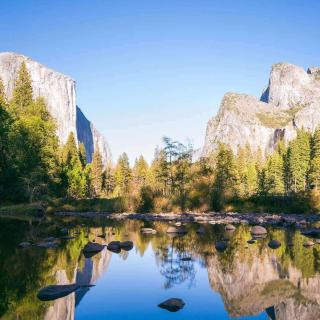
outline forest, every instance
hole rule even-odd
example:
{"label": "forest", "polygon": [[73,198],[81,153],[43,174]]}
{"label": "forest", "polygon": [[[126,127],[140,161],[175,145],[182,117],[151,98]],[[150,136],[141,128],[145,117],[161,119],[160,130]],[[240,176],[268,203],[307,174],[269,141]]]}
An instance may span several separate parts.
{"label": "forest", "polygon": [[40,203],[49,209],[84,210],[95,208],[102,211],[169,212],[196,211],[251,211],[320,212],[320,127],[311,133],[303,129],[297,130],[297,137],[288,143],[279,140],[275,152],[266,155],[260,150],[252,151],[249,146],[239,147],[235,155],[229,146],[221,143],[210,157],[193,160],[194,152],[192,147],[164,136],[162,148],[156,148],[153,161],[149,165],[142,155],[131,166],[127,154],[123,153],[115,163],[103,164],[97,147],[91,163],[87,163],[84,144],[77,145],[75,136],[71,133],[65,145],[60,145],[56,133],[56,123],[49,113],[43,98],[34,98],[31,78],[25,64],[22,63],[11,100],[6,97],[3,82],[0,78],[0,205],[7,205],[21,203]]}

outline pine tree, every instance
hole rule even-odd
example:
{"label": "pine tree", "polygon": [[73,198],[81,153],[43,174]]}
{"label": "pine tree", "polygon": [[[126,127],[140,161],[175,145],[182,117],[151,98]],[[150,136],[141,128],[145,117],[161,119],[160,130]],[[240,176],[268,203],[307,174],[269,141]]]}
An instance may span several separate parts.
{"label": "pine tree", "polygon": [[87,175],[85,171],[82,166],[79,156],[79,154],[73,133],[71,132],[68,138],[66,143],[63,148],[62,157],[62,161],[64,169],[64,175],[66,179],[65,184],[67,188],[67,193],[69,197],[74,198],[81,198],[85,197],[88,193],[88,186]]}
{"label": "pine tree", "polygon": [[298,131],[297,136],[290,144],[288,151],[288,167],[290,178],[290,189],[295,192],[304,191],[308,188],[308,175],[310,163],[310,134],[303,129]]}
{"label": "pine tree", "polygon": [[266,172],[265,170],[266,177],[267,191],[272,194],[278,195],[279,194],[283,194],[285,190],[283,173],[284,168],[283,159],[282,155],[277,151],[276,150],[273,154],[268,157],[266,167]]}
{"label": "pine tree", "polygon": [[85,167],[87,163],[86,155],[86,151],[85,147],[83,143],[80,143],[79,146],[79,158],[83,168],[85,168]]}
{"label": "pine tree", "polygon": [[131,181],[132,175],[127,154],[123,153],[119,158],[115,169],[115,193],[118,195],[125,195],[129,194],[130,190]]}
{"label": "pine tree", "polygon": [[219,144],[218,151],[216,161],[215,176],[213,197],[213,204],[216,209],[220,209],[223,204],[230,198],[235,196],[235,191],[237,187],[238,182],[238,178],[234,156],[232,150],[227,146],[223,144]]}
{"label": "pine tree", "polygon": [[7,98],[5,93],[5,89],[2,78],[0,76],[0,106],[4,107],[3,108],[7,107]]}
{"label": "pine tree", "polygon": [[12,102],[15,108],[17,108],[19,112],[23,111],[23,107],[24,108],[30,105],[33,101],[33,94],[31,77],[27,69],[25,62],[22,62],[22,63],[19,70],[18,77],[15,84],[15,87],[13,91],[13,97]]}
{"label": "pine tree", "polygon": [[133,168],[133,182],[136,189],[140,189],[141,187],[146,185],[147,181],[149,168],[148,164],[142,155],[137,159],[136,158],[135,164]]}
{"label": "pine tree", "polygon": [[318,127],[315,131],[312,137],[311,144],[311,157],[310,166],[309,179],[309,183],[311,187],[317,190],[319,190],[320,186],[320,127]]}
{"label": "pine tree", "polygon": [[100,195],[101,195],[102,188],[103,170],[102,158],[98,148],[96,147],[93,155],[93,159],[91,165],[91,176],[90,174],[91,179],[91,183],[93,194],[96,197]]}

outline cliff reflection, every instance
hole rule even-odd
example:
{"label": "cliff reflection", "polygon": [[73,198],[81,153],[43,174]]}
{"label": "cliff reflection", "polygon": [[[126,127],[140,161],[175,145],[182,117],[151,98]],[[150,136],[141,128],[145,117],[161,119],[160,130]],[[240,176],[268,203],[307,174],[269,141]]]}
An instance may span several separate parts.
{"label": "cliff reflection", "polygon": [[[58,249],[46,249],[35,248],[19,249],[18,244],[28,238],[39,238],[49,235],[57,235],[61,226],[54,224],[40,225],[0,220],[0,226],[0,315],[1,319],[74,319],[76,307],[81,303],[88,291],[95,288],[82,288],[66,297],[50,302],[41,302],[35,297],[39,289],[50,284],[67,284],[76,283],[84,285],[95,284],[101,276],[107,272],[113,254],[106,249],[91,258],[85,258],[80,252],[89,240],[104,244],[114,240],[130,240],[134,242],[135,250],[119,253],[120,259],[130,267],[130,259],[126,261],[129,255],[137,255],[143,258],[148,249],[153,251],[154,263],[148,267],[156,268],[165,289],[176,288],[183,284],[196,290],[197,270],[205,268],[208,274],[209,283],[212,289],[220,294],[229,316],[234,317],[253,315],[265,312],[270,319],[320,319],[320,246],[316,245],[311,248],[302,247],[306,238],[299,231],[279,228],[269,229],[267,238],[251,244],[246,243],[251,238],[249,226],[239,226],[233,233],[225,233],[223,226],[203,225],[203,233],[197,235],[198,225],[186,225],[188,232],[184,237],[171,237],[166,232],[168,224],[157,222],[149,222],[129,221],[116,223],[108,221],[86,221],[84,226],[73,220],[64,222],[75,239],[61,241]],[[217,252],[213,243],[224,238],[229,245],[224,252]],[[145,235],[140,232],[140,227],[151,227],[157,230],[157,235]],[[269,239],[278,239],[282,244],[279,249],[273,250],[268,247]],[[127,286],[135,285],[134,281]]]}

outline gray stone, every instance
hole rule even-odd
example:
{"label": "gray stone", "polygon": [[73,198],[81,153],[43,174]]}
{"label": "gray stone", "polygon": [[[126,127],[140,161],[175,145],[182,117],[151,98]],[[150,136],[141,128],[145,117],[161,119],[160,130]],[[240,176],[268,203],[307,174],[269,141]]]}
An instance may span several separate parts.
{"label": "gray stone", "polygon": [[120,242],[120,248],[126,251],[131,251],[129,250],[133,249],[133,242],[131,241],[122,241],[124,242]]}
{"label": "gray stone", "polygon": [[267,234],[267,230],[264,227],[260,226],[254,226],[253,228],[252,226],[251,233],[252,235],[257,236],[263,235]]}
{"label": "gray stone", "polygon": [[171,298],[163,302],[158,305],[160,308],[165,309],[171,312],[175,312],[178,311],[183,308],[185,304],[183,300],[178,298]]}
{"label": "gray stone", "polygon": [[215,246],[216,250],[222,252],[226,250],[228,245],[227,244],[225,241],[217,241],[215,244]]}
{"label": "gray stone", "polygon": [[277,240],[271,240],[268,244],[268,246],[272,249],[277,249],[281,246],[281,242]]}
{"label": "gray stone", "polygon": [[236,229],[236,227],[235,226],[231,224],[227,224],[225,227],[225,230],[228,231],[235,231]]}

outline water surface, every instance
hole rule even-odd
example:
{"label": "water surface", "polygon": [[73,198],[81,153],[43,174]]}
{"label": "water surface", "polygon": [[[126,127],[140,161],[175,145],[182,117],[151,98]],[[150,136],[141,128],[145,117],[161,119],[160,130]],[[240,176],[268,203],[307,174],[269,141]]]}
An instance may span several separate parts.
{"label": "water surface", "polygon": [[[320,319],[320,245],[316,245],[311,248],[302,247],[306,238],[298,230],[275,228],[268,228],[268,238],[248,245],[247,240],[251,239],[249,226],[238,226],[234,233],[226,233],[223,226],[203,225],[205,234],[196,234],[199,224],[186,224],[188,232],[184,237],[174,237],[167,234],[168,224],[159,222],[149,223],[137,221],[114,222],[106,220],[63,220],[35,223],[1,219],[0,224],[0,319],[194,319]],[[96,284],[90,288],[82,288],[67,296],[50,302],[41,302],[36,296],[39,289],[51,284],[69,284],[74,282],[85,284]],[[81,252],[88,240],[106,244],[113,240],[133,240],[134,247],[130,252],[123,251],[119,254],[113,253],[106,249],[91,258],[85,258]],[[57,249],[42,249],[34,246],[22,249],[18,246],[20,242],[28,240],[36,242],[48,236],[61,237],[65,231],[60,229],[67,227],[67,233],[76,237],[71,240],[61,240]],[[159,308],[158,304],[169,298],[182,298],[185,303],[184,308],[175,313]],[[228,247],[224,252],[217,252],[213,243],[224,238],[229,238]],[[279,249],[273,250],[268,247],[269,239],[278,239],[283,244]],[[158,231],[156,235],[143,235],[140,231],[140,227],[152,227]]]}

